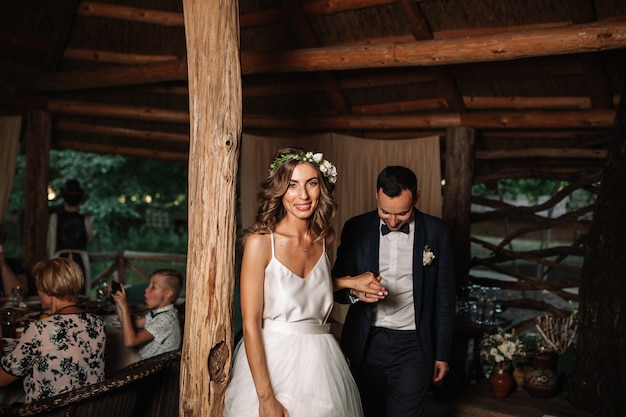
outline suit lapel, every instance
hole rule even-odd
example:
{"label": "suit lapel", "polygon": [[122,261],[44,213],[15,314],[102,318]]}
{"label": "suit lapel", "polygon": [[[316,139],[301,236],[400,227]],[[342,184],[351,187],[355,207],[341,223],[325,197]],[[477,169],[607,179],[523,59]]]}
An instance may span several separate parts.
{"label": "suit lapel", "polygon": [[369,232],[373,238],[372,239],[368,239],[370,243],[368,250],[368,258],[369,268],[366,270],[373,271],[377,276],[379,273],[379,255],[380,233],[380,219],[378,215],[377,211],[375,211],[372,216],[369,223],[368,228]]}
{"label": "suit lapel", "polygon": [[414,244],[413,255],[413,280],[414,302],[416,325],[419,330],[422,293],[424,278],[423,255],[423,249],[427,242],[427,235],[424,218],[421,212],[416,209],[414,210],[415,222]]}

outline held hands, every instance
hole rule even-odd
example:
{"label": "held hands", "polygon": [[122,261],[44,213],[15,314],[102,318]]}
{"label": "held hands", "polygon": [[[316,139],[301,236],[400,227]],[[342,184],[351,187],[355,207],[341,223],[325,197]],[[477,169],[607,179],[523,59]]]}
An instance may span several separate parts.
{"label": "held hands", "polygon": [[378,276],[374,276],[374,274],[370,272],[366,272],[352,278],[354,286],[350,290],[351,295],[359,298],[360,301],[371,303],[374,303],[386,298],[388,296],[388,292],[380,283],[382,277]]}

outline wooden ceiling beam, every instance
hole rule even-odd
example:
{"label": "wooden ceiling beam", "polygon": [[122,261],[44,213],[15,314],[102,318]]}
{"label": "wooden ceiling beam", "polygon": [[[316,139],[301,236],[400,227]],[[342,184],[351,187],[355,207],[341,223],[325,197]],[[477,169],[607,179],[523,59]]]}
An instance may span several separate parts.
{"label": "wooden ceiling beam", "polygon": [[104,3],[88,1],[82,1],[78,7],[77,14],[86,17],[93,17],[108,18],[168,26],[173,26],[184,27],[183,12],[171,12],[163,11]]}
{"label": "wooden ceiling beam", "polygon": [[81,49],[66,49],[63,54],[64,59],[80,61],[110,63],[130,65],[140,65],[160,62],[175,61],[181,58],[174,55],[150,55],[142,54],[122,53],[110,51]]}
{"label": "wooden ceiling beam", "polygon": [[448,127],[462,126],[480,129],[566,129],[579,128],[584,129],[592,127],[601,128],[612,128],[615,111],[611,110],[582,110],[580,111],[552,111],[504,112],[500,111],[458,114],[458,113],[407,115],[386,115],[382,116],[370,115],[344,115],[324,117],[272,115],[244,115],[244,126],[252,128],[273,128],[311,130],[337,129],[394,130],[429,129],[439,130]]}
{"label": "wooden ceiling beam", "polygon": [[[244,115],[244,127],[249,128],[263,128],[313,130],[326,129],[409,130],[417,129],[432,130],[439,130],[447,127],[462,126],[484,129],[565,129],[612,128],[615,110],[573,110],[571,111],[531,111],[525,112],[503,111],[481,112],[460,114],[456,113],[447,113],[403,115],[368,116],[356,115],[316,116],[307,115],[297,116],[273,115]],[[49,100],[46,108],[54,113],[141,120],[175,123],[189,123],[189,115],[187,111],[83,102],[63,100]]]}
{"label": "wooden ceiling beam", "polygon": [[442,98],[433,98],[435,99],[430,99],[407,101],[388,103],[354,106],[353,109],[354,114],[367,115],[375,115],[405,113],[420,111],[445,110],[450,110],[448,106],[447,101]]}
{"label": "wooden ceiling beam", "polygon": [[[608,108],[612,107],[611,90],[604,61],[588,55],[583,55],[581,58],[584,71],[584,75],[583,79],[586,90],[591,98],[592,104],[594,108]],[[570,7],[573,24],[579,24],[596,21],[596,16],[592,0],[571,0]]]}
{"label": "wooden ceiling beam", "polygon": [[[570,141],[573,140],[579,140],[587,138],[593,138],[595,145],[599,139],[609,133],[612,127],[606,127],[605,130],[596,128],[592,129],[574,129],[546,130],[503,130],[493,129],[484,131],[480,133],[480,137],[484,139],[497,140],[504,140],[519,139],[523,140],[530,139],[561,139]],[[608,136],[602,141],[609,141]]]}
{"label": "wooden ceiling beam", "polygon": [[121,127],[100,125],[82,123],[60,120],[55,123],[54,128],[59,130],[93,134],[129,137],[140,139],[161,141],[185,143],[189,143],[189,134],[185,134],[147,130],[140,130]]}
{"label": "wooden ceiling beam", "polygon": [[381,44],[346,47],[328,47],[267,53],[242,52],[241,60],[243,74],[277,72],[320,71],[355,69],[362,68],[384,68],[406,66],[435,66],[479,62],[493,62],[540,56],[595,52],[616,49],[626,48],[626,22],[611,22],[577,25],[563,28],[501,34],[464,39],[458,39],[419,41],[400,44]]}
{"label": "wooden ceiling beam", "polygon": [[[504,109],[511,110],[558,110],[591,109],[591,103],[589,97],[463,97],[466,108],[472,110],[500,110]],[[405,113],[421,111],[449,109],[445,100],[441,98],[430,99],[384,103],[368,105],[354,106],[352,111],[356,114],[390,114]]]}
{"label": "wooden ceiling beam", "polygon": [[[318,48],[320,44],[308,19],[299,0],[282,0],[283,7],[285,8],[292,28],[302,44],[306,48]],[[345,114],[352,114],[351,108],[345,95],[333,73],[329,72],[320,72],[318,76],[325,91],[338,113]]]}
{"label": "wooden ceiling beam", "polygon": [[49,100],[47,104],[47,109],[53,113],[60,114],[103,117],[109,118],[151,121],[170,123],[189,123],[189,113],[184,111],[146,107],[127,106],[98,103],[93,103],[63,100]]}
{"label": "wooden ceiling beam", "polygon": [[51,73],[30,78],[15,88],[25,91],[31,91],[48,92],[77,90],[106,87],[123,86],[149,84],[166,81],[187,80],[187,63],[185,59],[161,62],[142,65],[108,68],[89,71],[71,71],[59,73]]}
{"label": "wooden ceiling beam", "polygon": [[598,159],[605,159],[608,153],[608,149],[588,149],[556,148],[527,148],[525,149],[507,150],[503,149],[499,150],[476,150],[474,153],[474,159],[479,160],[509,159],[530,158],[571,158]]}
{"label": "wooden ceiling beam", "polygon": [[[350,47],[312,48],[308,49],[262,54],[243,52],[241,58],[243,74],[300,71],[321,71],[379,67],[428,66],[487,61],[507,60],[525,57],[588,52],[621,48],[626,48],[626,22],[603,24],[578,25],[566,28],[481,37],[470,39],[461,39],[438,41],[434,40],[400,44],[366,45]],[[47,74],[30,78],[19,87],[25,91],[59,91],[153,83],[163,81],[182,80],[187,78],[187,66],[184,60],[91,71]]]}
{"label": "wooden ceiling beam", "polygon": [[79,4],[79,0],[67,0],[59,3],[55,7],[56,15],[54,21],[54,29],[49,33],[49,37],[42,67],[43,72],[50,72],[56,70],[63,54],[64,49],[72,29],[72,23],[75,17],[77,8]]}
{"label": "wooden ceiling beam", "polygon": [[[419,5],[413,0],[397,0],[396,2],[400,11],[407,23],[416,41],[429,40],[434,39],[432,31],[425,16],[423,14]],[[455,80],[450,74],[450,72],[446,66],[439,66],[436,71],[432,69],[433,77],[437,80],[442,92],[442,96],[446,99],[448,108],[456,112],[465,112],[466,108]]]}
{"label": "wooden ceiling beam", "polygon": [[178,161],[183,162],[188,160],[188,153],[174,152],[170,152],[145,148],[139,148],[111,145],[100,143],[92,143],[60,139],[55,139],[53,144],[55,149],[64,149],[101,154],[123,155],[123,156],[144,158],[162,160]]}
{"label": "wooden ceiling beam", "polygon": [[463,98],[468,109],[475,110],[509,109],[522,110],[542,110],[549,110],[547,109],[557,110],[590,109],[591,103],[589,97],[494,97],[483,97],[472,96]]}

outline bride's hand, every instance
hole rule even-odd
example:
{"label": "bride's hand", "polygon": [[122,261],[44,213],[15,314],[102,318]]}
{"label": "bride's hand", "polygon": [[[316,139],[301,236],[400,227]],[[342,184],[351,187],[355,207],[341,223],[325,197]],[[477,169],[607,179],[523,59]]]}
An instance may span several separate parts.
{"label": "bride's hand", "polygon": [[367,272],[354,277],[353,280],[354,286],[352,287],[351,294],[357,297],[362,301],[367,302],[376,302],[383,299],[388,295],[388,291],[380,284],[381,276],[375,276],[372,272]]}
{"label": "bride's hand", "polygon": [[259,417],[290,417],[287,411],[282,405],[274,396],[265,400],[259,401]]}

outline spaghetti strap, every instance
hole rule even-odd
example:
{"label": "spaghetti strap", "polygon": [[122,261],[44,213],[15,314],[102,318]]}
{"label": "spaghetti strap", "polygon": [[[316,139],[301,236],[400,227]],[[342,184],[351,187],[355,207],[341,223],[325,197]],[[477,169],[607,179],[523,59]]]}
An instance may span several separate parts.
{"label": "spaghetti strap", "polygon": [[270,232],[271,247],[272,253],[272,258],[275,258],[275,249],[273,236],[273,232],[270,228],[269,232]]}

